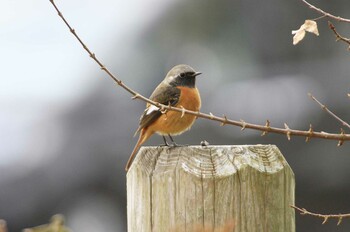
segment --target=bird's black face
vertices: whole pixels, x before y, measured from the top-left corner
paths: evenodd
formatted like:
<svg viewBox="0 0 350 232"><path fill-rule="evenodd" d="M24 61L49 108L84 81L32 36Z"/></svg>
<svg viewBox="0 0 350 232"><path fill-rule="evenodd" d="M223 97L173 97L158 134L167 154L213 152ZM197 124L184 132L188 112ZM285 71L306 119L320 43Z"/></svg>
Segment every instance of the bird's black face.
<svg viewBox="0 0 350 232"><path fill-rule="evenodd" d="M170 70L166 78L167 82L172 86L176 87L178 86L182 86L192 88L196 87L195 86L196 76L200 75L202 73L198 72L195 72L190 66L186 65L177 65L179 66L175 66L172 70Z"/></svg>
<svg viewBox="0 0 350 232"><path fill-rule="evenodd" d="M182 86L192 88L196 87L195 86L196 76L200 74L199 73L191 72L186 72L188 73L183 72L174 77L173 79L170 83L170 85L175 86Z"/></svg>

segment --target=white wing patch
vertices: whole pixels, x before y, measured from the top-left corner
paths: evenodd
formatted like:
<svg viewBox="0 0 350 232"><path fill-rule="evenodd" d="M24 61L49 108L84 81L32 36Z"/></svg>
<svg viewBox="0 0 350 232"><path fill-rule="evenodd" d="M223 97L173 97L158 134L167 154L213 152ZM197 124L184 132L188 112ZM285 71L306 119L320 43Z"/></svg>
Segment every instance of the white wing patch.
<svg viewBox="0 0 350 232"><path fill-rule="evenodd" d="M146 115L148 115L155 111L159 111L159 108L153 105L151 105L151 106L147 108L146 113Z"/></svg>

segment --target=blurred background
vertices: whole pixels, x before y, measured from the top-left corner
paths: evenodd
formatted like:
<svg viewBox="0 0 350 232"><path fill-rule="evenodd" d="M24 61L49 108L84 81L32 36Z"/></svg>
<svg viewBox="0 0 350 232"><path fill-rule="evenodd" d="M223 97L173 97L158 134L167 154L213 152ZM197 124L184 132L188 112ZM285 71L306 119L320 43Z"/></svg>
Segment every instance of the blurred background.
<svg viewBox="0 0 350 232"><path fill-rule="evenodd" d="M349 61L349 54L344 43L334 43L334 36L327 26L327 18L319 21L319 37L309 34L298 46L293 46L291 31L299 28L305 19L319 17L298 0L290 1L268 0L200 1L170 0L166 1L148 0L115 1L109 0L57 1L58 6L89 47L106 66L129 86L147 96L164 77L168 70L176 64L187 63L204 74L196 81L202 96L202 111L220 115L224 114L233 119L262 124L269 118L272 126L282 127L285 122L292 128L307 130L311 122L315 130L339 133L340 125L307 96L309 91L345 120L349 120ZM124 167L137 138L132 138L145 104L140 101L131 101L128 93L114 84L93 62L69 32L48 1L30 0L23 1L1 0L0 5L0 47L1 51L0 92L0 218L7 220L10 232L46 223L53 214L60 213L65 214L68 227L77 232L114 231L126 231L126 179ZM201 140L208 140L212 145L225 144L277 144L296 175L296 205L322 213L350 213L350 167L350 143L337 147L337 142L315 139L306 144L303 138L294 137L288 142L285 136L271 134L261 138L260 133L229 126L221 127L216 122L198 119L191 131L175 139L179 143L198 145ZM320 219L297 215L297 231L350 231L350 220L346 220L338 227L333 220L323 226ZM316 1L318 6L329 12L349 18L350 1ZM349 36L350 25L334 22L339 32ZM163 142L160 136L154 136L146 145L157 145Z"/></svg>

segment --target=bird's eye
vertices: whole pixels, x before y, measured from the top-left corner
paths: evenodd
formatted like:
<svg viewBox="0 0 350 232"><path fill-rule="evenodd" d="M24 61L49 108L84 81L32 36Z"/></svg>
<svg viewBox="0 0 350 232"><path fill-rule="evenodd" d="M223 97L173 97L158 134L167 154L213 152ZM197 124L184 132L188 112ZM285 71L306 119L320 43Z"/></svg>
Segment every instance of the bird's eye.
<svg viewBox="0 0 350 232"><path fill-rule="evenodd" d="M180 73L180 77L183 78L185 77L185 73Z"/></svg>

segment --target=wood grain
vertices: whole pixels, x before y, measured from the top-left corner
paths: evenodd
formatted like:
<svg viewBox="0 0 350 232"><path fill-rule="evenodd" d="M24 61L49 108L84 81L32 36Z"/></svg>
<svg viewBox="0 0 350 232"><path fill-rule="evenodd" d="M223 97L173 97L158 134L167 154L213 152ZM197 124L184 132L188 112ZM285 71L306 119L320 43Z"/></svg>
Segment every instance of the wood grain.
<svg viewBox="0 0 350 232"><path fill-rule="evenodd" d="M209 231L222 232L226 231L241 232L295 232L295 219L294 210L289 206L294 204L294 174L277 147L273 145L242 145L238 146L209 146L205 147L197 146L171 148L167 147L142 147L136 157L127 175L127 196L128 232L158 232L179 231L190 232Z"/></svg>

